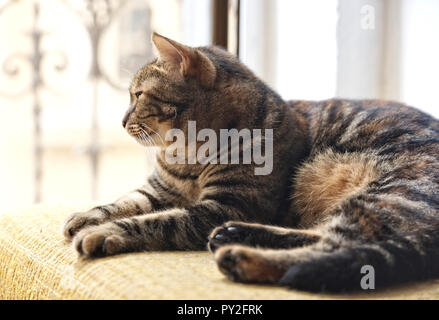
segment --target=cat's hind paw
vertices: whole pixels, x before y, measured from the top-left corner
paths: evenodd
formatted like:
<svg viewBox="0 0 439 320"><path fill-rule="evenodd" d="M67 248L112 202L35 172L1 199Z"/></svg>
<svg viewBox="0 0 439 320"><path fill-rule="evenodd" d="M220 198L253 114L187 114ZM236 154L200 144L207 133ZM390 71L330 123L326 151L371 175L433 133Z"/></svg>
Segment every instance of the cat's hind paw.
<svg viewBox="0 0 439 320"><path fill-rule="evenodd" d="M284 274L286 270L282 267L277 265L265 257L262 250L236 245L229 245L218 249L215 254L215 259L219 269L222 273L226 275L229 280L238 282L253 283L277 283Z"/></svg>

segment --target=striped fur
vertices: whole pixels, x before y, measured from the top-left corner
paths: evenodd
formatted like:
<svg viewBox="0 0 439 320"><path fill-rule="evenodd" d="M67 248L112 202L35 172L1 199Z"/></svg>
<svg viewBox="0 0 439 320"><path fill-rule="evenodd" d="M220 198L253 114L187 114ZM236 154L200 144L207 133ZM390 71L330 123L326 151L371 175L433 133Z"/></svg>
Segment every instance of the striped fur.
<svg viewBox="0 0 439 320"><path fill-rule="evenodd" d="M79 253L88 257L102 256L134 251L157 250L198 250L206 248L206 239L221 271L233 281L279 284L310 291L336 291L360 289L361 266L371 264L376 270L376 287L439 276L439 244L439 121L415 109L395 102L368 100L359 101L336 99L318 102L302 101L284 101L235 58L224 51L215 47L190 48L155 34L153 40L159 53L159 58L141 69L134 78L130 89L131 105L124 118L123 125L140 144L160 146L156 169L145 185L111 204L94 208L88 212L72 214L64 226L65 237L72 239ZM197 120L197 130L208 128L217 130L224 128L274 129L273 172L266 176L254 176L254 165L198 164L167 164L163 150L171 143L163 140L167 129L178 128L187 133L187 120Z"/></svg>

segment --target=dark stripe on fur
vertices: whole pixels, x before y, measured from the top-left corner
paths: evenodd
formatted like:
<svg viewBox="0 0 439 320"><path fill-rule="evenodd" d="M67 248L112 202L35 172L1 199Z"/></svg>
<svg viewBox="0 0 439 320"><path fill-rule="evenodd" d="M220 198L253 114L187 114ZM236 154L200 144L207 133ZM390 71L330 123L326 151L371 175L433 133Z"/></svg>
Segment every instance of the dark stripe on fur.
<svg viewBox="0 0 439 320"><path fill-rule="evenodd" d="M111 212L104 206L99 206L94 208L102 212L103 213L104 213L106 218L110 218L111 216Z"/></svg>
<svg viewBox="0 0 439 320"><path fill-rule="evenodd" d="M194 180L198 179L198 175L194 175L190 173L181 173L168 167L160 158L157 158L157 162L163 170L164 170L172 176L180 180Z"/></svg>
<svg viewBox="0 0 439 320"><path fill-rule="evenodd" d="M148 180L152 187L162 196L164 195L162 193L178 198L182 196L180 194L164 185L156 176L152 176L154 177L150 177L149 180Z"/></svg>
<svg viewBox="0 0 439 320"><path fill-rule="evenodd" d="M151 207L151 211L155 211L163 208L163 207L160 201L158 200L152 195L144 190L140 189L134 190L146 197L149 201Z"/></svg>

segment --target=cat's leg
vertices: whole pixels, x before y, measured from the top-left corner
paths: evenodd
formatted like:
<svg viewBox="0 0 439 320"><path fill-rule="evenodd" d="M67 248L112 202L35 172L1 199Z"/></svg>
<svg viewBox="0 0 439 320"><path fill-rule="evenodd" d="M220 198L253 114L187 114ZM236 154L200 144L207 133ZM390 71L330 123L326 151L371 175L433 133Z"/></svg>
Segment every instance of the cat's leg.
<svg viewBox="0 0 439 320"><path fill-rule="evenodd" d="M349 242L345 236L345 231L351 226L346 224L345 219L339 218L333 218L330 222L315 229L305 230L298 230L285 228L269 227L263 231L257 224L251 233L258 234L255 238L259 241L264 240L264 231L270 234L268 242L275 243L277 239L285 239L281 236L273 236L273 234L283 234L290 238L292 244L296 243L297 245L269 248L257 248L253 246L249 246L249 241L239 244L227 244L219 247L214 253L215 260L220 271L233 281L249 283L255 283L278 284L287 271L296 264L307 261L310 259L332 252L341 246L345 245L347 246Z"/></svg>
<svg viewBox="0 0 439 320"><path fill-rule="evenodd" d="M321 237L319 232L312 230L305 230L285 228L254 223L250 223L230 221L214 229L211 233L208 239L208 247L210 251L214 252L221 246L233 244L239 244L248 246L278 249L283 249L299 247L309 245L318 241Z"/></svg>
<svg viewBox="0 0 439 320"><path fill-rule="evenodd" d="M340 213L338 216L334 216L328 221L324 225L320 225L316 231L321 235L317 241L309 245L296 248L276 249L267 249L233 244L220 247L214 254L219 270L227 276L232 281L251 283L262 283L279 284L288 271L296 266L327 257L336 256L335 252L345 248L350 248L369 240L365 239L361 239L361 231L358 225L348 217ZM323 272L333 273L334 277L340 279L342 270L332 270L330 265L319 265Z"/></svg>
<svg viewBox="0 0 439 320"><path fill-rule="evenodd" d="M74 238L74 246L81 255L88 257L93 257L111 255L127 252L158 250L205 250L207 236L214 227L232 219L237 220L243 219L243 214L236 207L222 204L213 200L204 200L187 208L174 208L155 213L116 220L81 230Z"/></svg>
<svg viewBox="0 0 439 320"><path fill-rule="evenodd" d="M141 187L130 192L123 196L113 203L106 205L98 206L87 211L74 213L69 216L63 226L63 234L68 239L73 238L80 230L90 226L98 225L113 220L120 219L145 214L162 210L168 208L173 207L173 203L178 203L178 194L165 185L162 179L157 174L149 177L147 183Z"/></svg>
<svg viewBox="0 0 439 320"><path fill-rule="evenodd" d="M320 240L313 244L298 248L277 250L257 248L239 245L229 245L221 247L216 251L214 256L220 271L226 275L230 280L249 283L266 283L283 285L296 289L316 292L321 291L339 292L349 290L360 290L362 281L366 273L374 279L374 288L380 288L392 284L438 276L439 272L430 266L438 264L439 258L436 243L438 242L437 233L430 233L435 236L417 237L412 233L396 232L388 226L389 221L376 219L373 208L369 206L361 206L356 199L348 202L327 222L319 227L319 231L322 235Z"/></svg>
<svg viewBox="0 0 439 320"><path fill-rule="evenodd" d="M435 276L439 273L428 265L432 250L426 255L418 251L409 240L401 238L379 242L367 242L339 247L327 246L323 243L295 249L282 249L276 250L255 248L236 245L223 246L215 252L215 259L219 269L229 280L247 283L274 284L285 286L295 289L316 292L337 292L361 290L365 280L369 289L379 289L392 284L425 279Z"/></svg>

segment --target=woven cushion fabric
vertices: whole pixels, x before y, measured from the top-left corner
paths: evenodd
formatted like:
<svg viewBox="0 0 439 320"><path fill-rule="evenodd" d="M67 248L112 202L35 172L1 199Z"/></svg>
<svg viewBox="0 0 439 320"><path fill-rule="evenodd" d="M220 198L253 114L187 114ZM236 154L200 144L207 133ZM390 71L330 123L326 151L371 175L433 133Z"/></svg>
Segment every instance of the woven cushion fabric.
<svg viewBox="0 0 439 320"><path fill-rule="evenodd" d="M439 281L432 281L384 291L362 293L351 295L319 295L289 290L276 287L238 284L228 281L218 270L209 252L152 252L134 253L99 259L80 259L69 243L64 240L60 230L64 219L70 213L90 206L79 206L75 207L39 205L28 209L9 213L0 213L0 299L287 299L354 298L439 298Z"/></svg>

